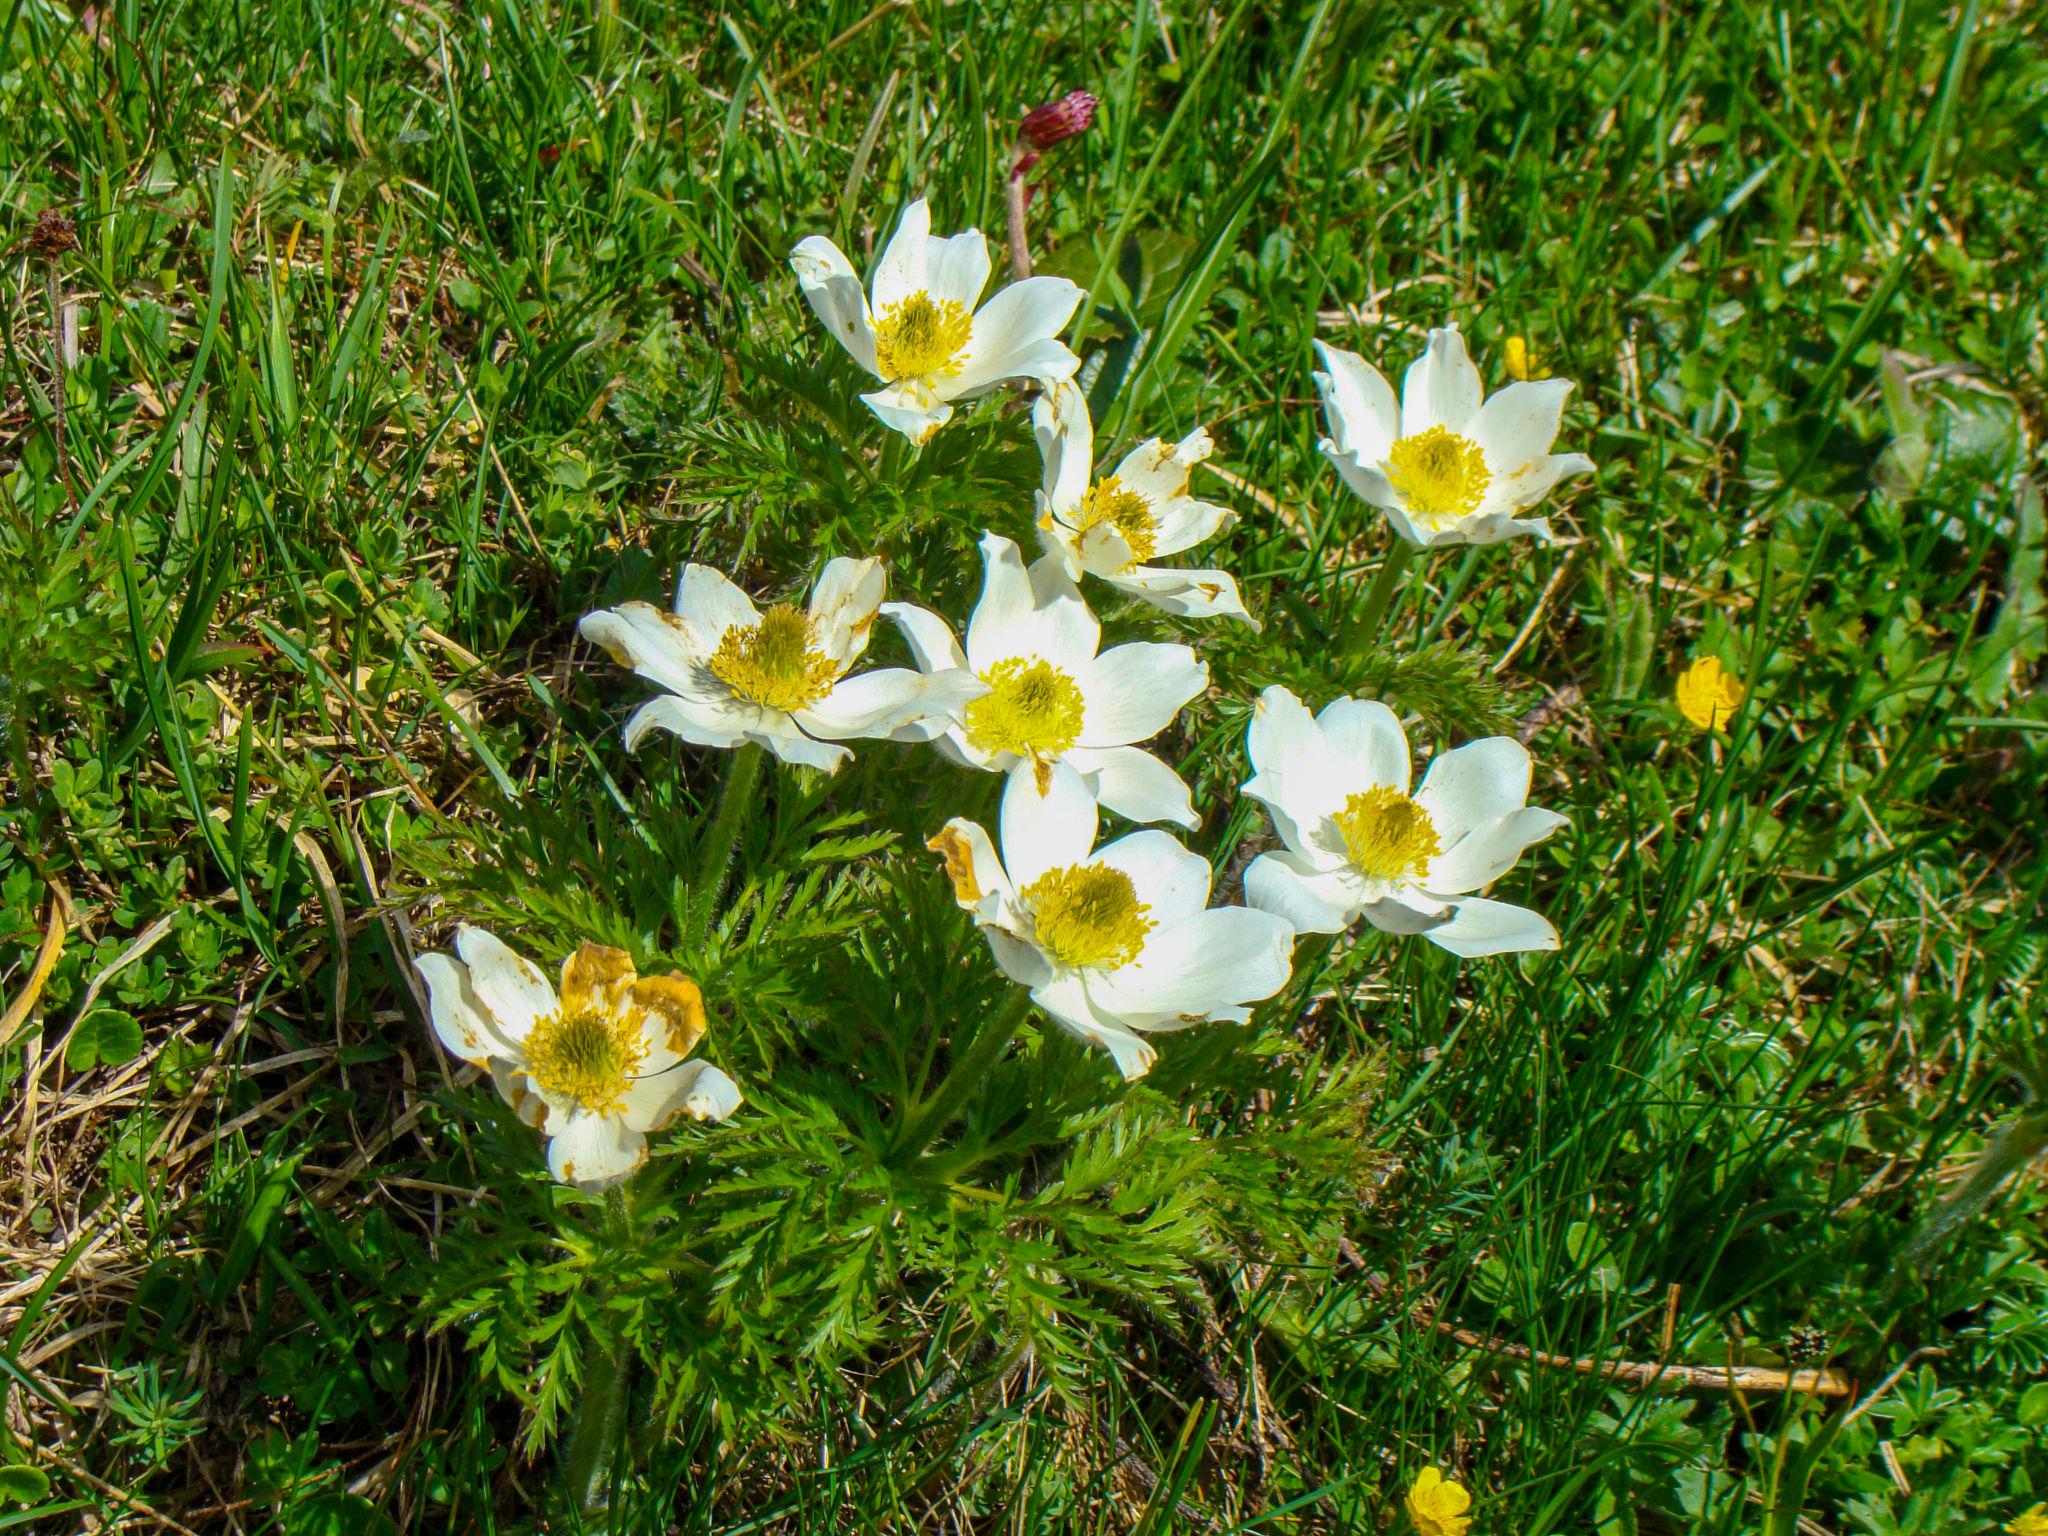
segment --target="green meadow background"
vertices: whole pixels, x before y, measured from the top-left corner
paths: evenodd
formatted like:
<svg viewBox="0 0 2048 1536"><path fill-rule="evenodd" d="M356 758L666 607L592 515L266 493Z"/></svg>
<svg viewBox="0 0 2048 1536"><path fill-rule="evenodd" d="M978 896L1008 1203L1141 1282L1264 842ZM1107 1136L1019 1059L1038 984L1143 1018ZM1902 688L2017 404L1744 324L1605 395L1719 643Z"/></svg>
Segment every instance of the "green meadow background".
<svg viewBox="0 0 2048 1536"><path fill-rule="evenodd" d="M1402 1529L1399 1492L1428 1464L1473 1488L1475 1532L1990 1533L2048 1494L2048 1286L2043 1219L2043 538L2048 16L2021 4L1548 4L620 3L0 0L0 993L9 1007L0 1056L0 1529L238 1531L1357 1531ZM1349 1078L1350 1193L1288 1190L1288 1237L1178 1200L1183 1164L1104 1175L1059 1227L889 1253L874 1232L960 1232L958 1210L1030 1194L870 1163L875 1020L919 1021L931 1050L1001 993L920 840L952 813L992 815L994 784L880 743L831 782L784 774L741 849L752 917L711 914L674 878L724 765L715 754L617 740L637 687L573 635L582 611L666 591L686 558L786 591L832 554L886 554L895 596L965 617L983 527L1026 538L1038 466L1026 419L991 404L888 474L851 370L802 306L785 255L819 231L863 261L910 197L999 239L1017 114L1076 86L1104 98L1096 128L1046 156L1030 219L1039 264L1092 288L1069 340L1115 383L1099 446L1211 425L1220 450L1200 489L1243 515L1219 545L1263 631L1109 613L1111 632L1199 644L1215 680L1167 742L1208 812L1194 845L1231 881L1262 829L1236 798L1248 701L1265 685L1387 696L1437 745L1507 730L1536 755L1536 800L1572 817L1502 888L1557 921L1558 955L1473 963L1368 936L1236 1031L1169 1039L1145 1138L1237 1135L1189 1085L1254 1060ZM743 1193L776 1238L803 1330L705 1291L671 1326L689 1373L632 1439L609 1515L553 1516L547 1424L577 1397L570 1357L549 1356L581 1229L536 1224L531 1145L435 1047L406 963L466 914L554 960L585 930L688 954L752 1100L729 1128L688 1135L693 1169L808 1167ZM1497 388L1510 335L1576 389L1558 446L1597 460L1549 509L1560 536L1424 561L1366 655L1335 653L1388 539L1315 451L1313 338L1398 370L1450 318ZM1609 1379L1572 1361L1831 1368L1840 1396ZM1711 654L1751 690L1731 733L1701 736L1670 705L1676 671ZM1102 1060L1041 1040L1000 1091L1114 1097ZM1000 1316L977 1312L976 1282L1003 1273Z"/></svg>

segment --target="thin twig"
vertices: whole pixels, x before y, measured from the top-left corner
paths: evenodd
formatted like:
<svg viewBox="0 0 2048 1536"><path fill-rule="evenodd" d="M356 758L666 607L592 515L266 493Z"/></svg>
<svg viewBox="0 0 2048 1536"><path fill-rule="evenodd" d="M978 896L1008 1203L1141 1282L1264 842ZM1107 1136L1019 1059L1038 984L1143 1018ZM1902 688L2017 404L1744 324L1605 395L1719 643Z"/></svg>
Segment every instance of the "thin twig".
<svg viewBox="0 0 2048 1536"><path fill-rule="evenodd" d="M1410 1311L1411 1320L1451 1338L1468 1349L1556 1369L1566 1369L1638 1387L1669 1384L1698 1389L1845 1397L1853 1395L1854 1382L1832 1369L1789 1370L1754 1366L1694 1366L1655 1362L1643 1363L1557 1355L1474 1332L1440 1320L1419 1305ZM1339 1239L1339 1255L1344 1263L1360 1272L1375 1296L1384 1296L1389 1288L1384 1280L1368 1272L1365 1261L1348 1239Z"/></svg>

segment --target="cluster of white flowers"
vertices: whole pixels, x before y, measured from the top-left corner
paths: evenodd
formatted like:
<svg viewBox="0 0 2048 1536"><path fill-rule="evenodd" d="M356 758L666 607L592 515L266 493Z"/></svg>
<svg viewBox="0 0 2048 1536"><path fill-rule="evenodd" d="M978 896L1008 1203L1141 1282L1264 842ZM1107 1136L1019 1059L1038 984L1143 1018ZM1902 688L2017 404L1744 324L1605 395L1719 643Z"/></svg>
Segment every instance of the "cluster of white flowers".
<svg viewBox="0 0 2048 1536"><path fill-rule="evenodd" d="M1157 1058L1149 1035L1212 1020L1240 1020L1287 984L1297 933L1342 933L1360 918L1389 933L1422 935L1462 957L1557 947L1557 932L1538 914L1477 895L1565 819L1527 805L1531 760L1512 739L1482 739L1439 756L1411 795L1411 760L1401 721L1381 702L1340 697L1316 714L1280 686L1258 699L1250 729L1248 794L1266 807L1283 849L1259 855L1244 874L1245 906L1210 907L1210 864L1163 830L1139 829L1096 847L1102 810L1136 823L1201 824L1185 780L1148 747L1209 684L1208 666L1184 643L1100 644L1100 626L1079 585L1087 577L1178 617L1252 619L1229 572L1159 564L1226 530L1235 515L1192 494L1191 474L1213 451L1207 431L1141 443L1100 476L1075 356L1058 338L1081 294L1063 278L1027 277L981 303L991 261L978 231L935 240L924 202L912 203L863 286L848 258L823 236L801 241L790 262L816 315L880 388L862 397L884 424L921 445L966 401L1014 380L1038 391L1032 419L1045 464L1035 521L1042 551L1031 563L1009 537L983 535L983 590L961 636L934 611L889 601L879 560L832 559L806 605L761 606L714 569L686 566L671 613L640 602L586 615L582 635L662 690L626 723L629 750L656 728L714 749L755 743L789 763L834 772L856 738L930 743L958 765L1005 775L997 846L979 824L955 817L930 842L1002 969L1051 1018L1138 1078ZM605 1183L639 1166L646 1133L681 1111L722 1119L740 1100L723 1073L683 1058L702 1030L700 1005L686 1022L671 979L635 981L622 953L586 948L570 960L560 995L493 938L466 928L452 957L424 958L437 1030L455 1054L487 1066L514 1108L554 1138L550 1163L560 1178ZM1320 346L1328 454L1346 482L1421 548L1549 534L1544 519L1519 517L1586 458L1550 453L1568 383L1516 383L1487 400L1456 328L1440 329L1407 374L1402 397L1361 357ZM899 629L916 667L854 671L880 615Z"/></svg>

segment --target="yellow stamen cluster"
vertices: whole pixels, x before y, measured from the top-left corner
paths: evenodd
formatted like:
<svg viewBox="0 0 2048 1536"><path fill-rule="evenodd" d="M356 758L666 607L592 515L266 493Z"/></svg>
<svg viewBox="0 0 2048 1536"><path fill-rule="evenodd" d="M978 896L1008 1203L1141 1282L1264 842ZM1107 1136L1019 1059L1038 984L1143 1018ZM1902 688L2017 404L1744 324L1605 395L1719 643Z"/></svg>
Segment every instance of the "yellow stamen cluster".
<svg viewBox="0 0 2048 1536"><path fill-rule="evenodd" d="M961 371L964 352L972 333L972 314L954 300L933 301L928 292L920 290L886 309L875 321L876 370L888 381L949 377Z"/></svg>
<svg viewBox="0 0 2048 1536"><path fill-rule="evenodd" d="M1045 660L1012 657L999 662L980 675L991 691L967 705L961 719L969 743L983 753L1012 752L1021 756L1056 757L1074 746L1080 735L1084 713L1084 698L1072 677Z"/></svg>
<svg viewBox="0 0 2048 1536"><path fill-rule="evenodd" d="M1056 962L1070 968L1115 968L1136 959L1154 925L1128 874L1107 865L1072 865L1050 870L1019 893L1023 905L1032 913L1037 943Z"/></svg>
<svg viewBox="0 0 2048 1536"><path fill-rule="evenodd" d="M1440 426L1397 439L1389 449L1386 474L1392 487L1402 498L1409 514L1431 520L1455 519L1472 513L1480 505L1491 479L1481 447L1470 439Z"/></svg>
<svg viewBox="0 0 2048 1536"><path fill-rule="evenodd" d="M1431 816L1410 797L1390 787L1381 786L1351 795L1333 818L1354 869L1368 878L1384 881L1420 877L1442 846Z"/></svg>
<svg viewBox="0 0 2048 1536"><path fill-rule="evenodd" d="M1112 527L1129 547L1133 564L1151 557L1156 551L1158 524L1148 499L1125 486L1112 474L1099 481L1085 494L1080 510L1079 532L1083 534L1104 524Z"/></svg>
<svg viewBox="0 0 2048 1536"><path fill-rule="evenodd" d="M637 1013L591 1007L563 1010L538 1020L526 1042L526 1074L538 1087L557 1096L570 1098L586 1112L603 1115L619 1109L647 1054L647 1044Z"/></svg>
<svg viewBox="0 0 2048 1536"><path fill-rule="evenodd" d="M728 627L709 661L709 671L737 695L764 708L791 712L816 702L830 692L839 671L835 663L819 649L816 624L803 609L785 603L766 609L757 625Z"/></svg>

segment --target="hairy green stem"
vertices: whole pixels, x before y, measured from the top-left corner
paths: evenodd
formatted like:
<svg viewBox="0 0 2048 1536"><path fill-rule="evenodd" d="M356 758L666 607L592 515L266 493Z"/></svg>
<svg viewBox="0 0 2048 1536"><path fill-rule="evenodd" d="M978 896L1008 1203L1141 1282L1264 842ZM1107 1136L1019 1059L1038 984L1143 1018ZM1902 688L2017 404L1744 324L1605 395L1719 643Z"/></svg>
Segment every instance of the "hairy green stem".
<svg viewBox="0 0 2048 1536"><path fill-rule="evenodd" d="M1362 608L1347 628L1340 648L1345 654L1354 655L1373 642L1390 608L1396 591L1416 552L1416 548L1404 538L1396 535L1367 594Z"/></svg>
<svg viewBox="0 0 2048 1536"><path fill-rule="evenodd" d="M601 1513L608 1507L615 1478L612 1464L619 1441L630 1392L633 1360L628 1348L622 1340L616 1348L600 1348L585 1368L582 1391L565 1449L564 1476L569 1505L582 1516ZM606 1192L607 1234L613 1246L629 1248L633 1240L631 1221L623 1188L616 1187ZM608 1296L608 1286L599 1281L598 1305L601 1310Z"/></svg>
<svg viewBox="0 0 2048 1536"><path fill-rule="evenodd" d="M1020 988L1006 1008L982 1026L963 1055L957 1058L933 1093L908 1111L894 1151L898 1157L909 1157L921 1151L960 1107L1012 1041L1031 1009L1031 995Z"/></svg>
<svg viewBox="0 0 2048 1536"><path fill-rule="evenodd" d="M710 927L727 878L742 823L752 809L760 779L764 752L758 744L749 741L737 748L730 763L714 818L704 841L695 900L699 911L695 937L700 945Z"/></svg>

